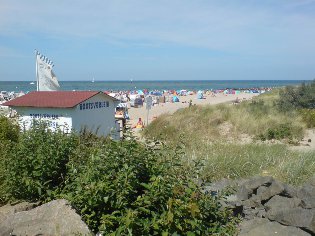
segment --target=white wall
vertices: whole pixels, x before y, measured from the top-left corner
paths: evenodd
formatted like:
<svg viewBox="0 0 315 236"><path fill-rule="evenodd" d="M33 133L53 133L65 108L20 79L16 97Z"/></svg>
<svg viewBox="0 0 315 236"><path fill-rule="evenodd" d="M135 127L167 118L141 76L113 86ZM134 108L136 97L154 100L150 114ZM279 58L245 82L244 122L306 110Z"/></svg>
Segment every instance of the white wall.
<svg viewBox="0 0 315 236"><path fill-rule="evenodd" d="M97 95L77 105L73 112L73 128L78 131L85 127L92 132L96 133L100 136L106 136L114 132L114 136L117 134L115 122L115 108L117 104L110 98L105 95L101 94L97 94Z"/></svg>
<svg viewBox="0 0 315 236"><path fill-rule="evenodd" d="M14 108L17 112L19 116L19 123L21 128L24 128L29 129L33 119L47 121L50 123L50 129L55 130L57 126L66 132L71 131L72 127L72 120L71 113L72 115L74 109L72 108L66 108L68 109L62 108L43 108L23 107L14 107Z"/></svg>

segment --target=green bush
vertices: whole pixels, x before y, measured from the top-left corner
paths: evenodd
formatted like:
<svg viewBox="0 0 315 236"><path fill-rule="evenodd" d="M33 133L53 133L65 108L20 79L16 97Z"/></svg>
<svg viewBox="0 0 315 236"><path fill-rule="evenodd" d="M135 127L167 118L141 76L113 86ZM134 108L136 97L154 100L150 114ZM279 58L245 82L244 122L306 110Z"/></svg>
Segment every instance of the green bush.
<svg viewBox="0 0 315 236"><path fill-rule="evenodd" d="M106 235L189 235L208 235L214 233L235 233L234 221L228 211L219 211L219 205L216 200L202 193L198 187L192 180L191 173L196 173L186 169L181 163L180 159L181 152L177 150L172 150L162 147L160 151L131 139L120 142L116 142L108 140L99 141L88 147L82 142L81 150L85 147L85 151L76 152L68 164L68 176L65 187L61 189L57 196L68 199L75 208L79 210L83 218L94 232L101 231ZM76 162L78 158L82 162Z"/></svg>
<svg viewBox="0 0 315 236"><path fill-rule="evenodd" d="M20 134L20 137L18 142L7 155L4 161L4 164L7 171L6 176L5 183L7 194L10 199L19 199L31 201L43 200L49 196L52 190L56 189L64 180L67 173L66 165L72 152L76 146L76 140L74 136L64 134L61 132L53 132L47 129L47 125L43 123L36 125L31 129Z"/></svg>
<svg viewBox="0 0 315 236"><path fill-rule="evenodd" d="M196 176L192 175L199 172L198 162L192 167L184 166L181 161L184 154L180 148L171 149L160 145L158 150L153 146L137 142L131 136L123 141L113 141L109 139L99 138L87 132L83 133L79 136L74 134L68 135L58 132L51 132L43 122L28 130L21 133L17 142L12 148L11 152L6 154L3 163L6 170L4 177L4 183L7 201L19 200L36 201L47 201L58 198L68 199L73 207L80 213L83 219L94 232L102 231L106 235L191 235L234 234L236 230L235 225L235 219L229 211L221 210L218 201L210 196L203 193L195 182Z"/></svg>
<svg viewBox="0 0 315 236"><path fill-rule="evenodd" d="M302 136L303 131L302 128L298 127L296 127L290 123L282 123L284 124L280 124L274 127L268 128L267 131L262 134L258 135L259 138L264 141L265 140L270 140L274 139L278 140L287 139L291 140L296 139L300 139Z"/></svg>
<svg viewBox="0 0 315 236"><path fill-rule="evenodd" d="M7 155L11 153L11 149L15 146L17 141L18 141L19 135L19 126L15 124L9 119L3 116L0 116L0 205L4 204L6 199L5 194L6 196L5 183L6 175L7 171L5 167L5 163Z"/></svg>
<svg viewBox="0 0 315 236"><path fill-rule="evenodd" d="M305 122L308 128L314 128L315 126L315 109L301 109L300 113L301 113L303 121Z"/></svg>
<svg viewBox="0 0 315 236"><path fill-rule="evenodd" d="M289 111L293 109L315 109L315 80L308 84L303 84L297 87L288 86L284 89L280 90L279 94L279 98L276 102L277 107L281 111Z"/></svg>
<svg viewBox="0 0 315 236"><path fill-rule="evenodd" d="M3 116L0 116L0 141L1 143L5 142L7 143L8 141L17 142L19 135L19 127L18 125L13 123L12 121L7 118Z"/></svg>

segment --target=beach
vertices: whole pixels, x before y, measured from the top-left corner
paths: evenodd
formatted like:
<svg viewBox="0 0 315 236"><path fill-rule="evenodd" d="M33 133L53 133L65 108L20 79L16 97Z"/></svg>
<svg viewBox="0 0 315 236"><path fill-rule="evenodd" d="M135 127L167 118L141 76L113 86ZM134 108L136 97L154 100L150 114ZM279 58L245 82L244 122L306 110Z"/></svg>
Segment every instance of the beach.
<svg viewBox="0 0 315 236"><path fill-rule="evenodd" d="M203 99L198 99L196 94L183 96L179 96L179 102L172 102L160 103L153 106L150 108L148 118L148 123L152 122L156 118L162 114L168 113L171 114L179 109L189 107L189 103L191 99L192 105L213 105L221 103L229 103L232 105L237 98L239 102L249 100L256 96L260 93L248 93L242 92L239 94L229 94L219 93L212 95L205 94ZM147 111L145 103L144 106L136 108L132 107L129 108L129 114L130 118L129 122L131 127L135 126L139 118L141 118L147 126L147 116L148 112Z"/></svg>

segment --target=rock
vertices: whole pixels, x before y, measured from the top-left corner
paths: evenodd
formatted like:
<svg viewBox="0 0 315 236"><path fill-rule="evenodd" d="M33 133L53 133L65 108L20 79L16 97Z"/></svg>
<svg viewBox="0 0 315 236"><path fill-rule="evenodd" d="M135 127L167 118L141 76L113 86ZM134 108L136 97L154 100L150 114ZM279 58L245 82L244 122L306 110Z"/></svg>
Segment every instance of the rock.
<svg viewBox="0 0 315 236"><path fill-rule="evenodd" d="M309 234L302 230L298 228L290 226L284 226L276 222L271 222L262 218L263 219L257 220L255 219L251 221L246 223L249 226L243 226L239 235L240 236L269 236L273 235L282 236L309 236L312 234Z"/></svg>
<svg viewBox="0 0 315 236"><path fill-rule="evenodd" d="M278 212L279 211L283 210L281 209L295 208L299 207L301 204L301 200L297 198L288 198L280 196L274 196L264 205L267 212L266 216L270 219L273 220L275 219L275 216Z"/></svg>
<svg viewBox="0 0 315 236"><path fill-rule="evenodd" d="M248 207L244 206L243 209L243 218L248 220L253 219L257 217L264 217L266 213L264 207L258 207L254 208L252 207Z"/></svg>
<svg viewBox="0 0 315 236"><path fill-rule="evenodd" d="M279 195L291 198L296 197L297 197L298 190L292 186L287 184L282 184L284 188L284 191Z"/></svg>
<svg viewBox="0 0 315 236"><path fill-rule="evenodd" d="M243 185L241 186L240 186L236 194L238 200L242 201L245 200L249 199L253 193L253 190L249 188L244 185Z"/></svg>
<svg viewBox="0 0 315 236"><path fill-rule="evenodd" d="M252 201L261 202L261 201L265 201L276 195L277 195L283 192L284 190L284 188L282 184L281 183L277 181L273 181L271 185L262 192L251 198Z"/></svg>
<svg viewBox="0 0 315 236"><path fill-rule="evenodd" d="M313 209L293 208L289 209L283 209L278 211L270 218L268 219L274 220L282 224L290 226L294 226L298 227L303 228L305 229L313 234L315 234L315 210Z"/></svg>
<svg viewBox="0 0 315 236"><path fill-rule="evenodd" d="M268 186L275 180L272 177L268 176L256 176L252 178L243 183L244 186L249 189L253 190L253 191L257 189L261 186L264 185Z"/></svg>
<svg viewBox="0 0 315 236"><path fill-rule="evenodd" d="M38 203L34 203L23 202L13 205L8 204L1 207L0 208L0 222L4 221L5 220L9 217L18 212L30 210L38 206Z"/></svg>
<svg viewBox="0 0 315 236"><path fill-rule="evenodd" d="M259 195L263 193L263 192L267 190L267 187L265 186L260 186L257 190L257 195Z"/></svg>
<svg viewBox="0 0 315 236"><path fill-rule="evenodd" d="M315 208L315 186L308 183L309 184L306 184L299 190L297 194L298 196L302 201L303 208Z"/></svg>
<svg viewBox="0 0 315 236"><path fill-rule="evenodd" d="M240 235L250 232L254 228L267 223L269 222L269 220L265 218L260 218L256 217L250 220L246 220L241 222L240 227Z"/></svg>
<svg viewBox="0 0 315 236"><path fill-rule="evenodd" d="M217 196L219 192L221 192L225 190L228 187L235 185L234 181L229 179L221 179L223 180L211 183L205 183L203 188L203 192L205 193L209 193L213 196Z"/></svg>
<svg viewBox="0 0 315 236"><path fill-rule="evenodd" d="M0 223L0 235L77 235L92 235L85 223L81 219L81 218L71 207L66 200L61 199L59 200L55 200L40 206L28 211L22 211L12 214Z"/></svg>

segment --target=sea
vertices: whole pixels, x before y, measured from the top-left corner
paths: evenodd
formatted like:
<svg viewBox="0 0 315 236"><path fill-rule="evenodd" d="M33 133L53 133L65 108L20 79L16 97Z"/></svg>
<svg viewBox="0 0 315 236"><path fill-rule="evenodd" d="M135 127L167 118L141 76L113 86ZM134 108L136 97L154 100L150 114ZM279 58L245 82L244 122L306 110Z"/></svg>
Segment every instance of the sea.
<svg viewBox="0 0 315 236"><path fill-rule="evenodd" d="M194 91L199 90L209 90L232 89L242 89L271 88L298 85L302 83L308 83L312 81L308 80L306 81L298 80L171 80L167 81L163 80L157 81L151 81L146 81L72 81L59 81L60 86L60 90L69 91L80 91L84 90L95 91L134 91L146 89L150 91L155 90L161 91L166 90L190 90ZM20 92L22 91L26 93L32 91L36 91L36 82L26 81L0 81L0 91Z"/></svg>

